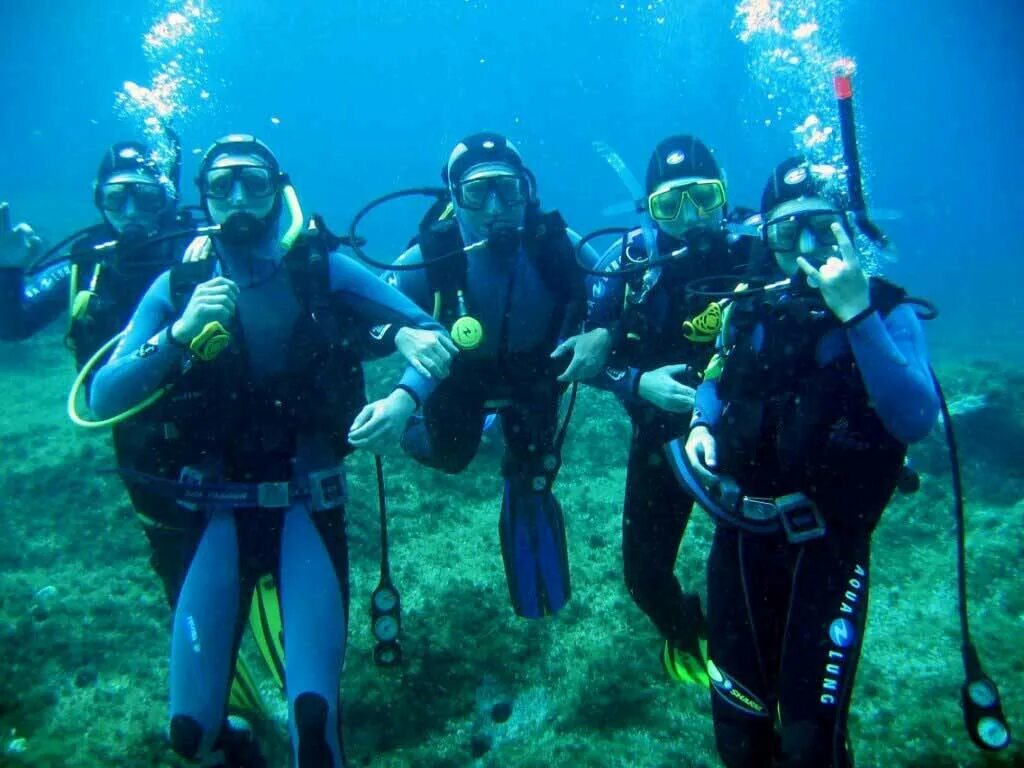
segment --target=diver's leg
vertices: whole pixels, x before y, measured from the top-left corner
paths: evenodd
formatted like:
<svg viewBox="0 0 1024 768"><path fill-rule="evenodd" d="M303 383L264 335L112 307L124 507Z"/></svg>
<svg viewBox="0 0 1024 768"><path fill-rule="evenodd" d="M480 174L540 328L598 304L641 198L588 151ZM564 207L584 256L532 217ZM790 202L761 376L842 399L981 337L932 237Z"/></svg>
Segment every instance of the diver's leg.
<svg viewBox="0 0 1024 768"><path fill-rule="evenodd" d="M223 724L236 643L239 601L239 555L237 535L233 513L229 510L219 510L211 513L182 586L173 620L170 673L170 733L173 749L183 757L210 760Z"/></svg>
<svg viewBox="0 0 1024 768"><path fill-rule="evenodd" d="M150 564L163 585L165 596L170 607L174 608L181 590L190 563L199 542L194 530L185 530L143 523L143 527L150 549Z"/></svg>
<svg viewBox="0 0 1024 768"><path fill-rule="evenodd" d="M414 416L410 419L402 438L402 446L405 452L421 464L453 474L462 471L471 462L479 447L483 430L484 409L481 391L444 381L422 406L422 413Z"/></svg>
<svg viewBox="0 0 1024 768"><path fill-rule="evenodd" d="M571 592L567 546L562 508L552 492L552 486L561 463L554 445L558 411L558 397L554 394L544 399L514 404L502 411L502 425L506 440L506 451L503 463L504 491L499 526L503 558L510 595L515 612L526 619L556 614L570 598Z"/></svg>
<svg viewBox="0 0 1024 768"><path fill-rule="evenodd" d="M670 676L676 680L706 683L702 643L706 638L705 621L698 594L684 592L674 572L678 552L692 509L693 501L675 479L665 457L659 440L652 440L639 430L631 446L627 474L623 520L622 545L625 582L632 598L654 623L665 640L663 661Z"/></svg>
<svg viewBox="0 0 1024 768"><path fill-rule="evenodd" d="M775 764L781 768L849 768L853 764L848 743L847 721L856 670L862 647L867 617L869 586L870 536L866 531L852 532L831 527L825 537L804 544L799 569L793 573L792 607L786 629L779 679L779 729L781 740L781 759Z"/></svg>
<svg viewBox="0 0 1024 768"><path fill-rule="evenodd" d="M286 655L286 687L290 710L290 726L295 768L340 768L343 764L340 728L339 689L346 642L347 567L345 551L330 553L328 547L345 549L341 508L330 512L337 517L335 528L318 530L305 506L297 505L286 512L281 544L280 576Z"/></svg>
<svg viewBox="0 0 1024 768"><path fill-rule="evenodd" d="M708 561L708 670L711 688L711 702L716 744L720 757L727 768L767 768L771 766L775 745L769 667L773 665L772 643L768 599L760 588L761 567L756 550L760 543L752 536L719 524L716 528ZM756 608L766 603L762 611Z"/></svg>

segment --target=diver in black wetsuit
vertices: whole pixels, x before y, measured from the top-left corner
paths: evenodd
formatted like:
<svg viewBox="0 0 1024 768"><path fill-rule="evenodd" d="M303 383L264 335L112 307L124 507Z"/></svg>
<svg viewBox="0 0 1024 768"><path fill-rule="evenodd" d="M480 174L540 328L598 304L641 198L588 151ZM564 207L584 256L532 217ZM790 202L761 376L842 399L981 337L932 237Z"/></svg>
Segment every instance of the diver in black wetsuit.
<svg viewBox="0 0 1024 768"><path fill-rule="evenodd" d="M225 720L229 682L253 586L266 571L274 574L281 598L285 677L294 765L298 768L343 767L339 689L345 652L349 594L345 521L346 486L343 461L356 442L375 452L397 441L413 409L431 392L435 383L409 368L388 397L366 405L362 367L370 327L386 322L439 335L444 331L410 301L349 258L329 252L323 239L305 225L295 192L271 151L254 137L235 134L217 141L202 159L197 180L205 210L220 230L214 240L195 240L182 263L160 276L146 293L112 359L96 374L90 405L101 419L138 409L141 399L160 398L149 408L164 425L164 460L177 462L173 472L129 472L131 482L176 504L191 539L173 621L170 673L170 739L175 752L209 766L262 766L251 742L241 740Z"/></svg>
<svg viewBox="0 0 1024 768"><path fill-rule="evenodd" d="M27 339L49 324L66 309L70 314L66 339L75 356L79 370L101 346L122 330L139 300L154 278L180 257L185 243L165 240L147 248L143 241L176 227L177 190L174 182L152 159L152 151L138 141L113 144L103 155L94 184L94 202L104 221L73 238L69 253L35 269L30 261L41 249L30 227L23 224L11 232L5 202L4 247L0 248L0 339L11 341ZM95 247L105 243L109 245L98 251Z"/></svg>
<svg viewBox="0 0 1024 768"><path fill-rule="evenodd" d="M402 255L386 278L448 327L459 352L439 363L452 371L411 422L403 438L403 449L420 463L451 473L462 472L478 451L486 415L497 412L501 419L506 448L502 469L504 488L499 527L504 565L513 608L520 617L537 618L557 613L570 598L569 566L562 510L551 489L561 464L558 413L560 397L568 382L590 377L603 367L610 336L602 327L579 333L585 310L585 275L577 266L573 247L578 239L557 212L541 213L534 180L516 148L503 135L483 133L467 137L454 148L442 174L451 196L451 208L437 220L425 221L416 244ZM375 334L385 339L393 336L400 349L408 342L403 328L378 329ZM596 262L596 254L588 250L586 258Z"/></svg>
<svg viewBox="0 0 1024 768"><path fill-rule="evenodd" d="M149 285L162 272L180 259L187 241L166 239L147 246L146 240L181 228L177 214L177 157L168 175L153 160L153 150L138 142L122 142L113 145L103 154L94 183L93 200L104 221L74 237L68 253L26 274L30 258L39 248L30 229L25 224L4 235L5 247L0 249L0 339L21 340L34 335L67 309L70 324L65 338L79 370L109 341L123 330ZM163 500L141 493L128 484L127 489L150 544L152 565L163 583L168 600L172 605L181 569L177 529L164 523L170 515ZM137 467L145 455L149 427L140 420L114 425L114 445L120 467ZM88 371L84 381L87 393L91 386L93 371Z"/></svg>
<svg viewBox="0 0 1024 768"><path fill-rule="evenodd" d="M595 322L617 321L613 356L608 368L587 383L614 392L624 404L633 425L625 492L622 550L626 585L635 602L652 620L664 639L661 659L671 680L707 684L702 644L706 635L699 595L684 592L673 571L694 499L679 486L665 460L661 446L687 432L695 388L713 351L721 307L688 294L686 286L707 276L740 275L750 257L751 239L730 235L725 228L727 199L721 169L705 144L692 136L678 135L662 140L651 155L646 176L647 210L657 228L655 259L666 262L626 277L613 275L617 267L639 265L651 258L640 227L629 234L624 250L620 240L607 251L598 268L611 270L611 277L593 277L590 292Z"/></svg>
<svg viewBox="0 0 1024 768"><path fill-rule="evenodd" d="M920 324L901 287L865 275L838 201L814 169L800 157L781 163L769 180L762 197L763 239L775 258L763 278L789 281L736 297L725 312L719 356L697 391L692 428L683 448L677 439L665 451L681 480L715 517L716 527L708 565L709 672L716 744L728 768L846 768L852 765L846 724L865 627L870 579L870 541L874 529L901 476L907 445L925 437L935 424L939 408Z"/></svg>

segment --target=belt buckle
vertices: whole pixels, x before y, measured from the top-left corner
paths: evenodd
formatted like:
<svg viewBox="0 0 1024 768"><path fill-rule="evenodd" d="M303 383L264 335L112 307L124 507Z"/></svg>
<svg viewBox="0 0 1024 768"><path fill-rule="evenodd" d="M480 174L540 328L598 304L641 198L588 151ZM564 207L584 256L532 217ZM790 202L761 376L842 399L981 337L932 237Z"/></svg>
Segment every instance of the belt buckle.
<svg viewBox="0 0 1024 768"><path fill-rule="evenodd" d="M773 500L765 498L744 496L740 504L740 510L743 517L752 520L760 522L766 522L775 519L779 513L776 504Z"/></svg>
<svg viewBox="0 0 1024 768"><path fill-rule="evenodd" d="M347 500L347 490L345 473L343 467L339 467L309 473L308 477L311 506L314 511L321 511L341 507Z"/></svg>
<svg viewBox="0 0 1024 768"><path fill-rule="evenodd" d="M199 467L187 465L180 470L178 482L181 489L181 496L185 498L179 498L177 502L178 506L194 512L199 510L199 504L194 502L184 500L189 498L188 488L195 488L196 492L193 498L198 498L202 495L201 487L205 479L205 474Z"/></svg>
<svg viewBox="0 0 1024 768"><path fill-rule="evenodd" d="M797 544L823 537L826 531L825 523L815 502L803 493L793 493L778 498L775 502L776 508L788 541L793 544Z"/></svg>
<svg viewBox="0 0 1024 768"><path fill-rule="evenodd" d="M257 485L257 502L259 507L264 508L287 508L291 502L290 484L287 482L264 482Z"/></svg>

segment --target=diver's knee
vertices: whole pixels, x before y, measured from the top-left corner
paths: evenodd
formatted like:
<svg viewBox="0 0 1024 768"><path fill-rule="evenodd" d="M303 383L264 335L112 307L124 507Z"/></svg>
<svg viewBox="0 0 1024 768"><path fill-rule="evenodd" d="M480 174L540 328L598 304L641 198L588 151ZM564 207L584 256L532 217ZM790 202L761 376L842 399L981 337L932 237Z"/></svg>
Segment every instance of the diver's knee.
<svg viewBox="0 0 1024 768"><path fill-rule="evenodd" d="M204 733L201 724L189 715L174 715L171 720L169 731L171 746L175 753L187 759L194 759L198 756L203 740Z"/></svg>
<svg viewBox="0 0 1024 768"><path fill-rule="evenodd" d="M334 759L327 740L329 709L327 701L320 695L313 693L303 693L296 698L294 706L295 728L297 736L298 768L334 768Z"/></svg>

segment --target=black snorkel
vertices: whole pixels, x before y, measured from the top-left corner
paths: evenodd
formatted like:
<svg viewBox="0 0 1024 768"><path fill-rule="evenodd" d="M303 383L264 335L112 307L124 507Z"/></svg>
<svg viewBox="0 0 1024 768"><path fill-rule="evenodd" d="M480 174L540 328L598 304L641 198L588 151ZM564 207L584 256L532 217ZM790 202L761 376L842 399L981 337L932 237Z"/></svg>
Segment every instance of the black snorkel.
<svg viewBox="0 0 1024 768"><path fill-rule="evenodd" d="M854 115L852 77L855 70L852 60L847 59L837 61L833 66L833 86L837 104L841 140L851 214L859 230L881 249L887 247L889 243L887 236L868 216L864 194Z"/></svg>
<svg viewBox="0 0 1024 768"><path fill-rule="evenodd" d="M976 646L972 642L969 628L966 571L965 519L962 482L958 450L948 404L933 369L931 373L940 402L945 436L949 451L956 531L958 612L960 623L962 660L965 676L961 694L966 728L971 739L977 746L986 751L1001 751L1009 745L1011 740L1010 728L1003 711L997 685L984 672ZM883 248L889 246L888 238L869 217L864 196L854 117L852 80L854 66L851 60L840 60L833 65L833 85L837 103L850 209L851 214L858 229L875 244ZM910 303L923 304L929 311L921 319L933 319L937 314L935 308L926 302L913 299Z"/></svg>

